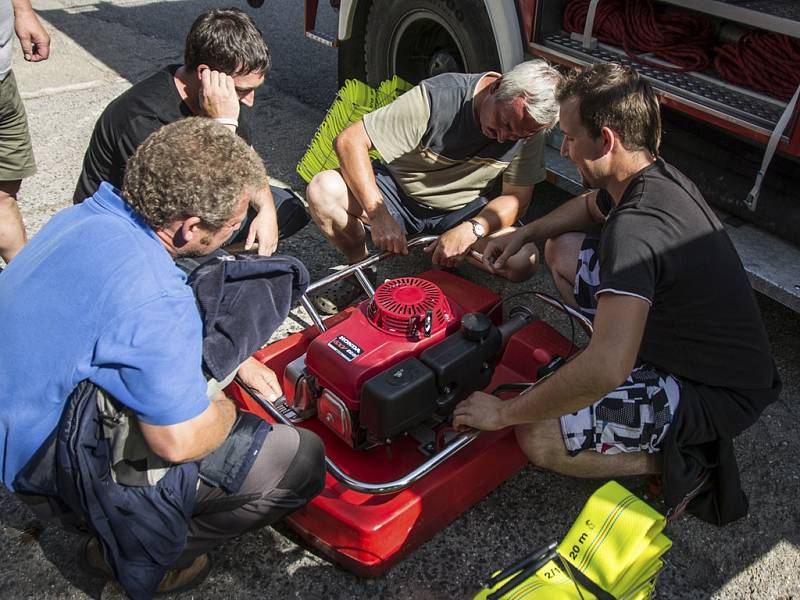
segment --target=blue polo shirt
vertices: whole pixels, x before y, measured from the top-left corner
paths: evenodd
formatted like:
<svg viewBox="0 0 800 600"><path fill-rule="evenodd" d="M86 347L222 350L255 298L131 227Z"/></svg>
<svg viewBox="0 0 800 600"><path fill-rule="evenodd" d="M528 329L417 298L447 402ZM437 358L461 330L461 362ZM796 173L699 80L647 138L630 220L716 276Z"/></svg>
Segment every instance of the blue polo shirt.
<svg viewBox="0 0 800 600"><path fill-rule="evenodd" d="M208 406L206 383L201 370L202 326L195 299L185 277L152 230L119 196L117 190L105 182L90 200L58 212L0 274L0 471L4 485L12 490L14 478L57 425L68 396L78 382L89 378L151 425L171 425L200 415Z"/></svg>

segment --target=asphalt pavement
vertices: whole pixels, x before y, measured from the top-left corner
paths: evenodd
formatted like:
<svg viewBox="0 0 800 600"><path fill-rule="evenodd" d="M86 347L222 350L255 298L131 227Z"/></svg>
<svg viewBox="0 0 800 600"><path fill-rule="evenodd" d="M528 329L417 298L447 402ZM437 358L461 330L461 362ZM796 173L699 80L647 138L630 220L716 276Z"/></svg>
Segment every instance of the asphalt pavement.
<svg viewBox="0 0 800 600"><path fill-rule="evenodd" d="M471 597L483 576L545 542L561 538L599 482L571 480L527 466L382 577L363 580L335 566L301 544L284 528L261 530L221 547L212 554L214 569L202 587L175 597L228 600L232 598L344 598L437 599ZM181 62L182 42L190 23L202 9L220 4L196 0L157 2L138 0L87 3L82 0L41 0L33 2L53 38L52 58L44 64L24 64L17 46L14 67L28 112L40 172L23 184L20 205L31 236L55 212L69 205L93 123L106 104L130 85L164 64ZM760 421L737 440L736 446L744 487L750 497L750 516L720 529L688 517L671 526L667 533L674 542L658 585L656 599L784 599L800 597L800 317L763 297L760 301L784 387L781 400L767 409ZM256 101L255 144L268 166L271 176L303 193L304 185L294 169L336 91L336 52L303 38L302 0L268 0L258 11L236 3L254 16L271 47L274 67ZM38 521L5 490L0 490L0 598L120 598L115 586L90 579L77 570L74 555L80 538ZM299 256L317 279L341 260L311 224L279 247L278 251ZM560 191L544 184L536 191L536 211L544 212L565 198ZM386 269L386 276L408 274L425 268L424 258L399 260ZM322 27L333 32L336 20L326 2L320 2ZM464 273L504 293L518 290L500 285L468 268ZM526 287L553 289L544 270ZM291 320L281 332L298 328ZM622 483L641 487L640 479Z"/></svg>

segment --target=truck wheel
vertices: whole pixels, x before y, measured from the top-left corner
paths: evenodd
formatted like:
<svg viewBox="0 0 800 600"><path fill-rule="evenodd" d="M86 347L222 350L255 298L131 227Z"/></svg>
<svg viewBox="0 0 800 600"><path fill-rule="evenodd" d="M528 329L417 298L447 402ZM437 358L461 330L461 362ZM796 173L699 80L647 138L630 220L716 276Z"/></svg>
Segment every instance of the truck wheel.
<svg viewBox="0 0 800 600"><path fill-rule="evenodd" d="M374 0L370 9L364 43L367 82L374 86L395 74L412 83L446 72L476 72L500 69L500 62L490 21L482 0L411 0L400 2L393 0Z"/></svg>

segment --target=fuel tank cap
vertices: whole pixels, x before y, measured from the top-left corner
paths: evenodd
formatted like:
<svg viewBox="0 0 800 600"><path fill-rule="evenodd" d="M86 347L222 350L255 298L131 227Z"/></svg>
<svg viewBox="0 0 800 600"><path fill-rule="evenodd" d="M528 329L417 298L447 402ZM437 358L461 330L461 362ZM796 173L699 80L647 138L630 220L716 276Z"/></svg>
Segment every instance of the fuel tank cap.
<svg viewBox="0 0 800 600"><path fill-rule="evenodd" d="M464 337L469 340L479 342L485 340L489 334L492 326L491 320L485 314L478 312L473 312L463 315L461 323Z"/></svg>

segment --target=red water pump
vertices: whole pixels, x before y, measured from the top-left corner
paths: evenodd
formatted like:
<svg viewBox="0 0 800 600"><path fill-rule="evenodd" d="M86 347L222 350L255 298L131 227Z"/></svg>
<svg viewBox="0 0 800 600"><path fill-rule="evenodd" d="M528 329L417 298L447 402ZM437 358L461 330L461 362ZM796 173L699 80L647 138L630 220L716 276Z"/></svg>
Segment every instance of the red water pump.
<svg viewBox="0 0 800 600"><path fill-rule="evenodd" d="M294 389L287 402L302 419L315 416L353 448L362 448L384 443L426 421L440 422L448 416L455 405L474 391L488 386L505 340L533 317L527 313L495 326L486 314L478 313L460 314L460 309L450 303L440 287L430 280L413 277L402 277L387 281L377 288L372 299L363 301L347 318L316 337L310 344L306 353L287 367L286 377Z"/></svg>
<svg viewBox="0 0 800 600"><path fill-rule="evenodd" d="M242 407L275 422L314 431L324 442L328 474L324 490L307 505L287 517L288 525L321 553L361 576L378 576L527 464L511 428L488 432L469 431L453 432L447 424L454 405L475 390L518 390L545 375L557 356L569 356L573 345L542 320L533 318L528 309L513 309L503 322L498 297L489 289L451 273L437 270L385 282L374 291L373 298L323 321L307 297L300 301L315 324L261 349L255 357L282 377L285 402L272 403L243 386L234 385L228 390ZM371 291L361 270L372 266L383 258L373 257L312 284L310 293L348 276L355 276L367 292ZM580 321L582 317L556 301L540 299ZM431 236L409 241L409 248L424 246L436 238Z"/></svg>

